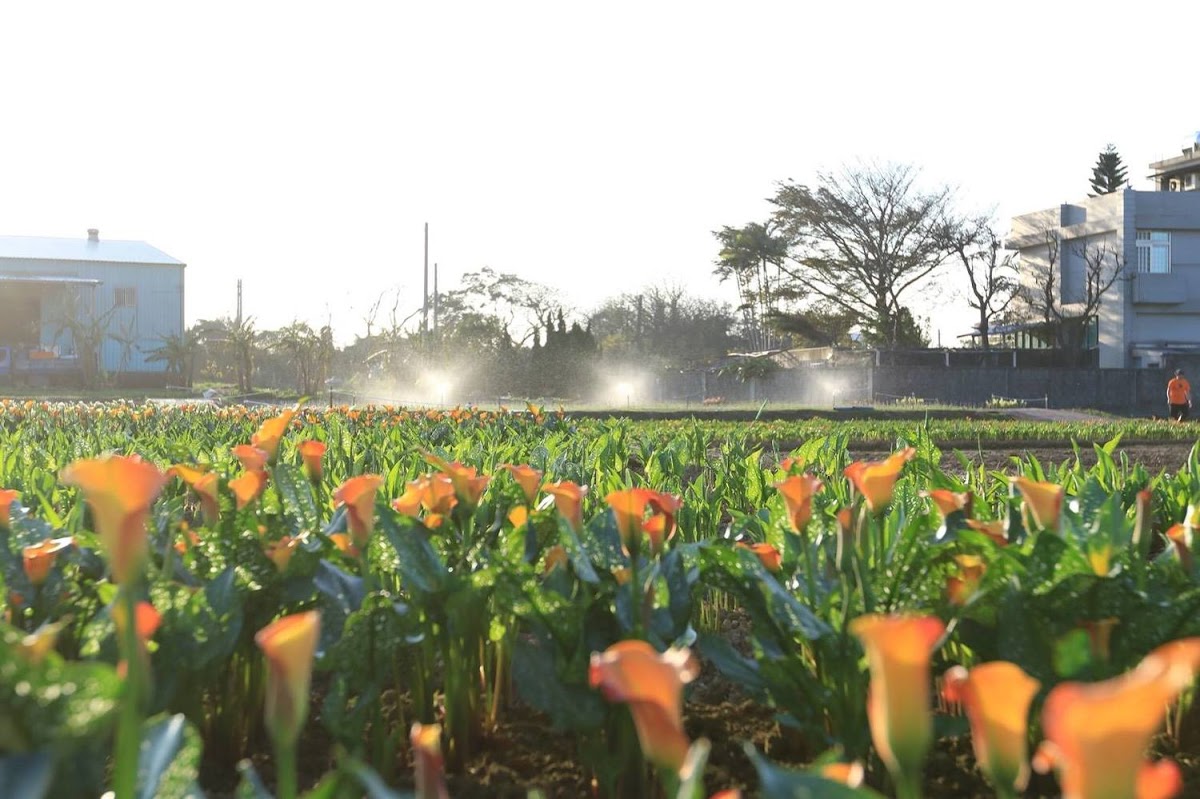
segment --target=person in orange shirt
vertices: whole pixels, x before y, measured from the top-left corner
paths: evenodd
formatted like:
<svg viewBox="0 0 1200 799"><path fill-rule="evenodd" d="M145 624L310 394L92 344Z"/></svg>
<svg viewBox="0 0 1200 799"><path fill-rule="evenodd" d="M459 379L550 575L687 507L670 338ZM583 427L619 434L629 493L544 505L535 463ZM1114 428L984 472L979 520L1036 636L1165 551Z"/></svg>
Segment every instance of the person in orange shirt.
<svg viewBox="0 0 1200 799"><path fill-rule="evenodd" d="M1187 420L1192 401L1189 382L1184 378L1181 369L1176 369L1173 377L1167 384L1167 396L1170 417L1176 421L1181 422Z"/></svg>

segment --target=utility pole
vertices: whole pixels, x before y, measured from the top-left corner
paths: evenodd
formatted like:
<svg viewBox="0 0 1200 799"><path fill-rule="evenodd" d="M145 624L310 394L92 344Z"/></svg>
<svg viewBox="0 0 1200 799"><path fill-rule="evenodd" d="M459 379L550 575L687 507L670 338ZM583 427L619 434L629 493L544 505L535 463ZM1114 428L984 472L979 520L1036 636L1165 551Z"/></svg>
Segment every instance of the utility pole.
<svg viewBox="0 0 1200 799"><path fill-rule="evenodd" d="M427 338L428 331L429 303L429 264L428 260L429 248L429 227L427 221L424 226L424 266L422 320L421 329L422 340Z"/></svg>
<svg viewBox="0 0 1200 799"><path fill-rule="evenodd" d="M243 282L240 278L237 280L236 303L236 325L240 328L243 318Z"/></svg>

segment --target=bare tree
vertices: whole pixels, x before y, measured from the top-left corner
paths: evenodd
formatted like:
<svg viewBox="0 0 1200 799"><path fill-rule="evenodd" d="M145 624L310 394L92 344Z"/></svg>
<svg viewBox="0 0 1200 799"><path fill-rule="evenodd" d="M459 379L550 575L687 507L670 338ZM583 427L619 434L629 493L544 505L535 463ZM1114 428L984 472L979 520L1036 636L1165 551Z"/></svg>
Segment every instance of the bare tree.
<svg viewBox="0 0 1200 799"><path fill-rule="evenodd" d="M894 346L899 335L903 295L937 269L950 254L944 234L950 217L951 191L946 187L923 190L917 186L918 170L910 165L870 165L843 168L839 173L819 173L814 187L788 182L781 183L772 201L777 207L775 217L789 237L792 249L790 260L782 269L796 290L817 295L831 305L856 314L864 328L870 329L878 340Z"/></svg>
<svg viewBox="0 0 1200 799"><path fill-rule="evenodd" d="M1035 257L1022 260L1022 268L1025 276L1017 292L1023 317L1036 319L1042 324L1045 334L1053 336L1052 345L1062 348L1060 331L1063 314L1059 294L1059 265L1061 246L1058 230L1048 226L1041 229L1040 236L1045 255L1043 260L1038 252Z"/></svg>
<svg viewBox="0 0 1200 799"><path fill-rule="evenodd" d="M1056 229L1048 226L1041 231L1045 258L1029 259L1020 293L1027 315L1039 321L1055 347L1078 356L1087 349L1089 329L1097 320L1106 296L1117 282L1128 279L1124 254L1104 236L1099 239L1081 239L1070 244L1064 258L1063 244Z"/></svg>
<svg viewBox="0 0 1200 799"><path fill-rule="evenodd" d="M1017 283L1015 263L1016 252L1005 250L1002 238L996 233L991 218L980 216L959 223L947 225L944 231L946 245L956 256L968 278L968 305L977 311L979 320L977 325L983 350L990 349L989 334L993 321L1007 310L1016 296Z"/></svg>
<svg viewBox="0 0 1200 799"><path fill-rule="evenodd" d="M1116 282L1128 279L1124 254L1104 237L1100 242L1081 241L1073 249L1075 255L1083 261L1083 282L1081 300L1078 315L1087 322L1097 317L1106 295Z"/></svg>

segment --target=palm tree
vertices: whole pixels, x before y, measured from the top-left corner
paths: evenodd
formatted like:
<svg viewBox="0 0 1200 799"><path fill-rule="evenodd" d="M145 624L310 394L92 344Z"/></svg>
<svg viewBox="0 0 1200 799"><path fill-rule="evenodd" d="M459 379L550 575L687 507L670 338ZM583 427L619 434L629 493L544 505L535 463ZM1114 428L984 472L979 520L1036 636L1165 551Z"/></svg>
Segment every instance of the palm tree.
<svg viewBox="0 0 1200 799"><path fill-rule="evenodd" d="M780 266L788 255L788 239L776 233L772 223L763 224L751 222L741 228L726 227L713 233L721 245L714 272L722 279L734 278L738 288L746 331L752 348L758 350L767 349L774 343L767 325L777 313L779 300L778 283Z"/></svg>
<svg viewBox="0 0 1200 799"><path fill-rule="evenodd" d="M255 354L261 335L255 328L253 316L237 320L226 318L198 323L197 327L201 329L205 343L223 345L229 348L229 354L235 366L239 393L247 394L252 392L252 378Z"/></svg>
<svg viewBox="0 0 1200 799"><path fill-rule="evenodd" d="M177 376L184 387L191 388L194 380L195 361L200 345L200 331L196 326L179 334L171 334L160 338L162 344L149 352L146 359L150 362L166 362L166 373Z"/></svg>

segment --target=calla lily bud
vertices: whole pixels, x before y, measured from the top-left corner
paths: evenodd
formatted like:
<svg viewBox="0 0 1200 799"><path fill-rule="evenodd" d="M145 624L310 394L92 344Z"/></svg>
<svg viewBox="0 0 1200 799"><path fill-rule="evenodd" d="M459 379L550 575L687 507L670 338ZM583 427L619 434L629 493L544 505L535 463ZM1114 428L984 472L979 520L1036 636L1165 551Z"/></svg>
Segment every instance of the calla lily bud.
<svg viewBox="0 0 1200 799"><path fill-rule="evenodd" d="M265 655L267 667L265 718L267 729L278 746L293 746L307 718L313 660L319 637L320 618L316 610L282 617L256 633L255 642Z"/></svg>

